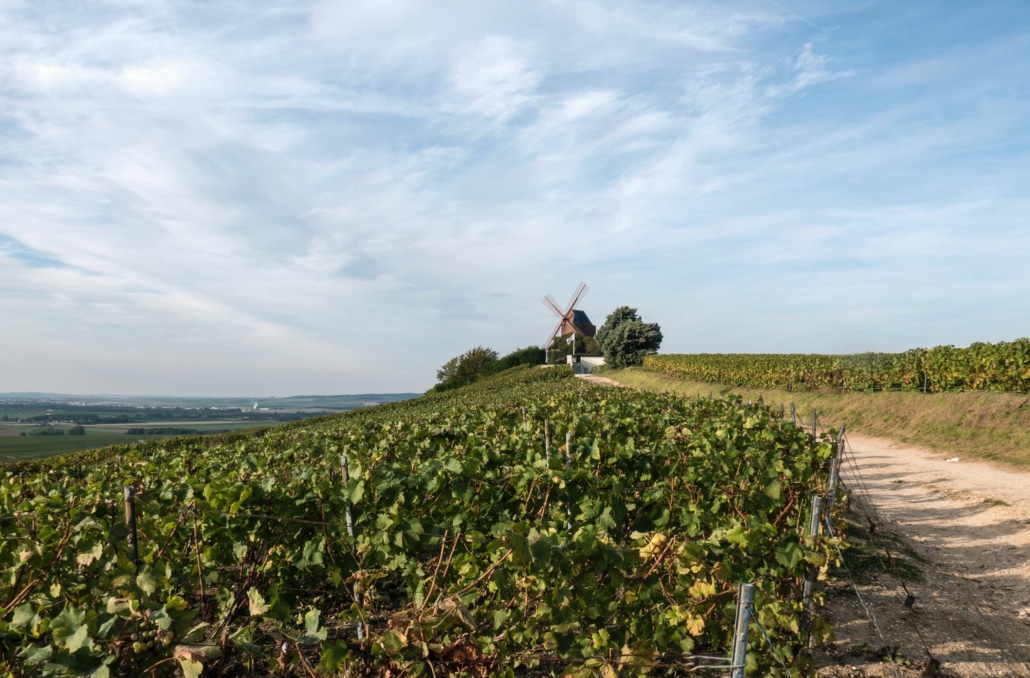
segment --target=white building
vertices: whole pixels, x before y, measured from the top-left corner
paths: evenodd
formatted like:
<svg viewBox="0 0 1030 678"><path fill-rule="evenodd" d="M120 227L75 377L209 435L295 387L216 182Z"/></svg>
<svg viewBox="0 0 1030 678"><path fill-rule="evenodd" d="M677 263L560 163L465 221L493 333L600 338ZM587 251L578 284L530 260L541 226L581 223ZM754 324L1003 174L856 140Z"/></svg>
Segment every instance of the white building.
<svg viewBox="0 0 1030 678"><path fill-rule="evenodd" d="M575 374L591 374L599 367L605 364L604 358L600 356L579 356L567 355L567 364L573 367Z"/></svg>

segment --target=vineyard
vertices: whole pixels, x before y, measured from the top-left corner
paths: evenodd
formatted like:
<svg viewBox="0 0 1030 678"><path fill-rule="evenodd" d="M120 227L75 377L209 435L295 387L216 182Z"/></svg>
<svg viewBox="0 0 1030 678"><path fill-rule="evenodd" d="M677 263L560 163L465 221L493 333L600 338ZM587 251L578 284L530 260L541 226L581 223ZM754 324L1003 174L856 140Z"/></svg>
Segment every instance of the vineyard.
<svg viewBox="0 0 1030 678"><path fill-rule="evenodd" d="M975 343L964 349L947 346L912 350L901 353L870 353L850 355L779 354L677 354L648 356L644 360L645 369L693 380L752 388L772 388L799 391L827 388L854 391L875 391L888 390L940 392L957 391L991 391L1030 392L1030 339L1021 338L1011 342Z"/></svg>
<svg viewBox="0 0 1030 678"><path fill-rule="evenodd" d="M702 656L726 657L732 639L737 583L755 583L755 614L770 639L752 633L747 656L749 675L779 675L785 665L804 675L805 619L799 588L809 569L826 566L833 541L804 538L809 494L821 488L832 449L763 407L731 399L685 399L586 385L563 369L516 369L473 386L410 401L308 420L253 434L154 441L0 468L0 570L0 673L16 676L381 675L509 675L632 676L681 675Z"/></svg>

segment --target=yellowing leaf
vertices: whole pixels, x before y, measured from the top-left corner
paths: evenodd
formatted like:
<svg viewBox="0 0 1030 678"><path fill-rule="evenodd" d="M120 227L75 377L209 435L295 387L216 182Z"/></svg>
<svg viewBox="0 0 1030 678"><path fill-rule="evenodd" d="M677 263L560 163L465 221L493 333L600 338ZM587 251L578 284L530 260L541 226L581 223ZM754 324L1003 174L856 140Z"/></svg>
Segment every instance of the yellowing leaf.
<svg viewBox="0 0 1030 678"><path fill-rule="evenodd" d="M185 659L179 658L180 667L181 667L185 678L199 678L203 671L203 663L189 659Z"/></svg>
<svg viewBox="0 0 1030 678"><path fill-rule="evenodd" d="M705 624L703 618L699 616L690 615L684 623L689 634L696 637L701 635L703 632Z"/></svg>
<svg viewBox="0 0 1030 678"><path fill-rule="evenodd" d="M268 612L270 608L261 594L256 588L251 588L247 591L249 606L249 612L251 616L260 616Z"/></svg>
<svg viewBox="0 0 1030 678"><path fill-rule="evenodd" d="M713 583L703 580L697 580L689 589L689 593L697 600L703 600L711 597L716 594L716 588Z"/></svg>
<svg viewBox="0 0 1030 678"><path fill-rule="evenodd" d="M647 545L641 548L639 552L641 559L646 561L654 558L658 556L664 543L666 542L667 538L663 533L656 533L651 538Z"/></svg>

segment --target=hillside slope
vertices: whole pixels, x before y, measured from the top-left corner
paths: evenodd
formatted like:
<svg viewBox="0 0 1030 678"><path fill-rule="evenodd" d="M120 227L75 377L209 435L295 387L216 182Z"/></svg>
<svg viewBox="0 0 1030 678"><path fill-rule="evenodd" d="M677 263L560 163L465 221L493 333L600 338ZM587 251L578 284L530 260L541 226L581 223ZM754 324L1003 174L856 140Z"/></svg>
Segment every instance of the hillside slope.
<svg viewBox="0 0 1030 678"><path fill-rule="evenodd" d="M838 427L843 423L853 430L906 443L925 446L964 457L975 457L1023 469L1030 468L1030 396L1001 393L974 392L929 394L907 392L849 393L818 391L798 392L770 389L751 389L688 381L640 369L604 372L604 376L620 383L647 391L676 393L688 397L715 395L736 395L746 400L761 401L778 411L782 407L789 413L791 403L795 404L799 424L811 428L812 409L817 410L819 429Z"/></svg>
<svg viewBox="0 0 1030 678"><path fill-rule="evenodd" d="M822 490L831 446L784 422L776 412L735 399L694 400L588 385L557 368L516 370L462 389L342 415L331 415L217 441L201 438L177 438L5 467L0 490L0 514L7 538L0 544L0 667L25 676L51 665L54 675L171 675L177 670L237 675L270 672L293 675L357 673L415 675L461 670L477 675L612 671L648 676L652 667L683 669L729 653L738 581L755 583L755 613L775 645L752 635L746 660L758 673L775 674L783 662L807 670L798 587L809 568L827 562L832 544L802 537L809 495ZM125 525L122 490L133 488L137 536Z"/></svg>

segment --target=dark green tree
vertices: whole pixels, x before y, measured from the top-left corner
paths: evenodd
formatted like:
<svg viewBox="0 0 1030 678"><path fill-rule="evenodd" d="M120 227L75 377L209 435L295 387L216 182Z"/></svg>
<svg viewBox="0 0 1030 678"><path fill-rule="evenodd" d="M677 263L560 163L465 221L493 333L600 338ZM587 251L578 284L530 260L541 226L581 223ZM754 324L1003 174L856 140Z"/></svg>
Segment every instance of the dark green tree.
<svg viewBox="0 0 1030 678"><path fill-rule="evenodd" d="M644 323L634 308L623 306L612 312L598 331L597 336L607 366L617 369L642 364L644 356L656 353L663 339L660 327L657 323Z"/></svg>
<svg viewBox="0 0 1030 678"><path fill-rule="evenodd" d="M479 346L453 358L443 365L437 372L438 383L433 387L433 391L444 391L469 384L495 371L495 367L498 360L498 353L491 349Z"/></svg>
<svg viewBox="0 0 1030 678"><path fill-rule="evenodd" d="M81 425L77 425L67 430L67 435L85 435L86 433L85 427Z"/></svg>
<svg viewBox="0 0 1030 678"><path fill-rule="evenodd" d="M499 371L512 368L519 365L537 366L543 364L545 357L545 350L538 346L532 345L514 351L500 358L495 365L495 370Z"/></svg>
<svg viewBox="0 0 1030 678"><path fill-rule="evenodd" d="M621 306L610 313L596 333L596 339L603 352L605 344L609 335L620 325L627 322L638 321L642 321L641 317L637 314L637 309L627 306Z"/></svg>

